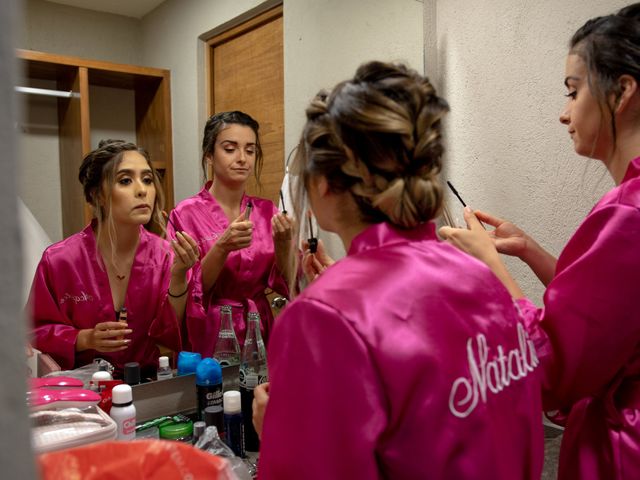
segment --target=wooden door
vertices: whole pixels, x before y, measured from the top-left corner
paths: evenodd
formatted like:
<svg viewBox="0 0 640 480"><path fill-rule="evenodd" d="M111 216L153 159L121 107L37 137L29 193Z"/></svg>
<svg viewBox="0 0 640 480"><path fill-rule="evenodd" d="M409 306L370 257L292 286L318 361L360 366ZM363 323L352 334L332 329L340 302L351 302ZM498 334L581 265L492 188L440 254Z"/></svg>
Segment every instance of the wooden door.
<svg viewBox="0 0 640 480"><path fill-rule="evenodd" d="M241 110L255 118L260 123L260 138L264 154L264 162L260 179L261 189L252 180L246 189L249 194L267 198L277 203L279 199L279 191L284 173L284 92L283 69L283 26L282 7L281 5L214 37L207 42L207 91L209 107L209 115L219 112L233 110Z"/></svg>

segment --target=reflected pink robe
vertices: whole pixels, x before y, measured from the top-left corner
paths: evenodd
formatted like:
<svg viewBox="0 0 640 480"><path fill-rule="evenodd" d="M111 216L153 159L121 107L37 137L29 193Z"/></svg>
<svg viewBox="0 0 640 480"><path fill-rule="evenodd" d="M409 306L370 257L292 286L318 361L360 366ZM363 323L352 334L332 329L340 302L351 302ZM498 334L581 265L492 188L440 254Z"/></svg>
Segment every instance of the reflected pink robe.
<svg viewBox="0 0 640 480"><path fill-rule="evenodd" d="M384 223L371 226L354 239L347 256L328 269L285 309L276 322L269 347L270 399L265 416L260 459L260 480L315 479L321 480L396 479L540 479L543 456L543 440L538 360L508 292L485 266L437 239L432 222L410 231L397 230Z"/></svg>
<svg viewBox="0 0 640 480"><path fill-rule="evenodd" d="M211 292L206 293L202 290L200 263L194 267L193 288L187 305L186 322L189 343L185 347L206 356L212 356L220 326L220 305L229 305L233 306L233 318L236 335L242 347L246 332L246 314L248 310L257 308L261 318L261 332L266 343L274 320L270 306L265 294L265 289L269 288L283 294L289 294L286 282L276 266L274 244L272 237L271 219L278 211L275 205L269 200L244 195L241 202L241 211L245 210L248 200L253 204L251 219L253 223L253 237L251 246L230 253ZM203 258L216 240L229 227L229 222L223 210L209 191L212 182L208 182L198 194L179 203L169 216L178 231L184 230L197 241ZM168 227L168 236L173 238L175 231L171 223Z"/></svg>
<svg viewBox="0 0 640 480"><path fill-rule="evenodd" d="M545 408L570 410L561 448L559 479L640 479L640 309L638 305L640 284L640 158L630 164L622 184L608 192L596 205L580 226L560 255L555 275L544 296L544 311L526 300L519 301L523 312L534 327L540 322L539 352L546 377L543 397Z"/></svg>
<svg viewBox="0 0 640 480"><path fill-rule="evenodd" d="M93 328L98 322L115 321L115 312L107 273L97 251L95 237L90 225L84 230L48 247L45 251L36 271L29 298L29 305L32 310L34 346L40 350L51 355L65 370L91 363L94 357L104 358L116 366L116 372L121 372L125 362L138 361L142 367L155 370L159 356L158 343L178 351L181 343L177 318L167 296L173 253L167 242L140 227L140 241L134 258L124 304L128 312L128 325L133 331L128 337L133 341L123 352L103 353L92 350L75 353L76 338L80 329Z"/></svg>

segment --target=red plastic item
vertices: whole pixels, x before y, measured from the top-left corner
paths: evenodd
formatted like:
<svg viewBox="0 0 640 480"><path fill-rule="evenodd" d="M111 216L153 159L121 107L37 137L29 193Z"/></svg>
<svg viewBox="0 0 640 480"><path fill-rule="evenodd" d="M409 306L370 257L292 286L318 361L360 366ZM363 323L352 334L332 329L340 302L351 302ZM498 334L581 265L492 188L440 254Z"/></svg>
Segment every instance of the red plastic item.
<svg viewBox="0 0 640 480"><path fill-rule="evenodd" d="M189 479L196 480L235 480L226 459L198 450L190 445L179 442L160 440L137 440L132 442L118 441L105 442L39 455L38 460L41 478L45 480L66 480L76 478L86 480L144 480L148 479L159 480Z"/></svg>

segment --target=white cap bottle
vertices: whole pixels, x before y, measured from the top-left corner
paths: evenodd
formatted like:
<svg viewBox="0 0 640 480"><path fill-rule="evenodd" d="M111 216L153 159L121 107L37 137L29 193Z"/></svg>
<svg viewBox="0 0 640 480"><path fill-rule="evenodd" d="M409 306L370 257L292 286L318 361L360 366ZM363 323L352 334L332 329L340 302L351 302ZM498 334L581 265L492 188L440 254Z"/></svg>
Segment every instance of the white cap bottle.
<svg viewBox="0 0 640 480"><path fill-rule="evenodd" d="M96 371L92 376L90 384L90 389L98 392L100 391L99 384L100 381L108 381L113 380L112 375L107 371Z"/></svg>
<svg viewBox="0 0 640 480"><path fill-rule="evenodd" d="M132 400L132 390L130 385L125 384L121 384L115 386L112 390L112 407L110 411L110 415L117 425L117 440L131 440L135 439L136 415L136 410Z"/></svg>
<svg viewBox="0 0 640 480"><path fill-rule="evenodd" d="M173 377L173 372L169 365L169 358L166 356L159 356L159 367L157 371L157 381L169 379Z"/></svg>

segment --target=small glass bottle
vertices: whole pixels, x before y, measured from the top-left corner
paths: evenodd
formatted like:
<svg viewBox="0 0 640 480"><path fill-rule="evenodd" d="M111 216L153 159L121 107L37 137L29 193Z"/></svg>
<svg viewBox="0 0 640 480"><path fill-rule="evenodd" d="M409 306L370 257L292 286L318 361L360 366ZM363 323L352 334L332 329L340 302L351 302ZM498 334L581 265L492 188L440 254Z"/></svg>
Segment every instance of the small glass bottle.
<svg viewBox="0 0 640 480"><path fill-rule="evenodd" d="M254 394L254 388L258 385L268 381L267 361L265 345L261 335L260 326L260 315L256 312L248 312L248 327L247 334L242 352L239 376L242 410L244 424L245 440L245 446L248 451L259 451L260 442L252 422L252 406Z"/></svg>
<svg viewBox="0 0 640 480"><path fill-rule="evenodd" d="M222 367L239 365L241 353L238 341L234 330L232 314L232 307L229 305L224 305L220 307L221 317L220 329L214 351L213 357L219 362Z"/></svg>
<svg viewBox="0 0 640 480"><path fill-rule="evenodd" d="M169 358L166 356L159 356L159 367L157 371L157 380L159 381L168 379L173 378L173 372L169 365Z"/></svg>

